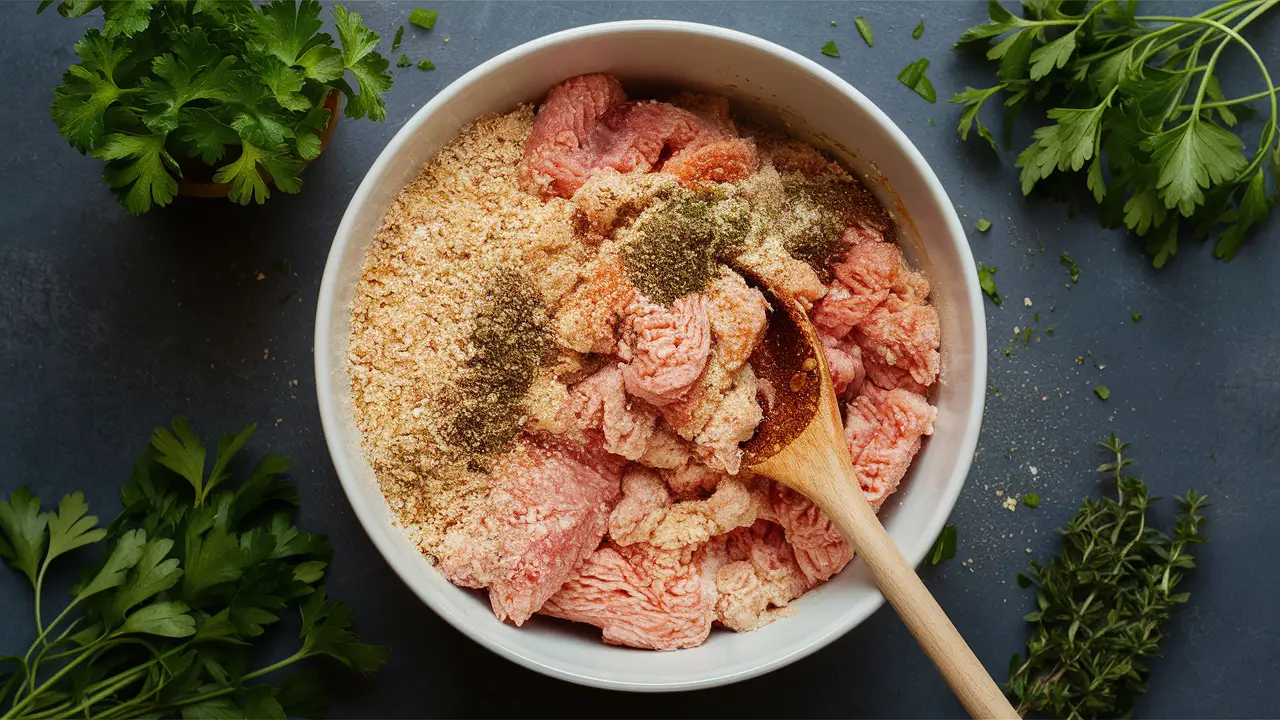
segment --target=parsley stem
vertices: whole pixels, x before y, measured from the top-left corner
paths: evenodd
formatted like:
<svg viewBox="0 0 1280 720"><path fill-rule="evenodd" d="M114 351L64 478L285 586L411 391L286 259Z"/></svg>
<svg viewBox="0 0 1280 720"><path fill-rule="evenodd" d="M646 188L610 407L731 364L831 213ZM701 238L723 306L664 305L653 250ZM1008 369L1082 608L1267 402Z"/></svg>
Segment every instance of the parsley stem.
<svg viewBox="0 0 1280 720"><path fill-rule="evenodd" d="M1226 100L1201 103L1200 109L1209 109L1221 107L1226 107L1254 101L1268 97L1280 92L1280 88L1273 88L1272 90L1262 91L1247 96ZM1189 105L1181 105L1177 109L1180 113L1194 109Z"/></svg>
<svg viewBox="0 0 1280 720"><path fill-rule="evenodd" d="M300 650L295 654L275 663L246 674L241 678L241 682L255 679L310 657L311 653ZM183 699L172 704L176 707L201 702L233 693L242 688L226 687L189 698Z"/></svg>

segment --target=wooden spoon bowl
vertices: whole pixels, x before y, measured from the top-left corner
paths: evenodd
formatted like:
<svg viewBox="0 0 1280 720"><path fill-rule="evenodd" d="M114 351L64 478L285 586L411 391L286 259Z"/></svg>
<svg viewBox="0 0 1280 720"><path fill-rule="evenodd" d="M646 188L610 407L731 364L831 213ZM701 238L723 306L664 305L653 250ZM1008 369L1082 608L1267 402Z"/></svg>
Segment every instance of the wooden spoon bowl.
<svg viewBox="0 0 1280 720"><path fill-rule="evenodd" d="M764 338L752 358L753 370L773 387L775 397L754 437L744 445L744 464L750 472L770 478L801 493L823 509L871 571L878 586L946 680L971 716L977 718L1017 718L1016 712L885 531L860 488L842 428L837 399L829 376L822 343L799 302L784 293L774 291L766 280L757 276L755 280L774 307Z"/></svg>

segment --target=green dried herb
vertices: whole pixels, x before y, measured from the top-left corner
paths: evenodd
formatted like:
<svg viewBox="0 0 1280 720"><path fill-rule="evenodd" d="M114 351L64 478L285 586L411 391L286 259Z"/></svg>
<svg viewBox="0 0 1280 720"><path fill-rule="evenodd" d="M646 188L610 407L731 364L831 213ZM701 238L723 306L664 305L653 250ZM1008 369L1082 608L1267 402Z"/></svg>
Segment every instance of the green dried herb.
<svg viewBox="0 0 1280 720"><path fill-rule="evenodd" d="M957 534L957 529L955 525L945 525L930 551L930 565L937 565L953 558L956 554Z"/></svg>
<svg viewBox="0 0 1280 720"><path fill-rule="evenodd" d="M1113 433L1102 445L1114 459L1098 468L1115 482L1116 498L1085 499L1074 517L1062 530L1062 551L1047 564L1031 563L1030 575L1017 575L1020 587L1035 587L1036 609L1024 618L1034 625L1024 660L1018 653L1011 659L1008 689L1021 714L1036 713L1065 718L1089 718L1128 715L1136 696L1146 692L1147 660L1158 655L1164 626L1176 608L1189 600L1189 594L1175 592L1187 571L1196 567L1190 548L1207 540L1201 530L1206 497L1191 490L1177 500L1180 508L1172 535L1152 526L1146 512L1159 499L1149 497L1143 480L1123 473L1133 460L1123 456L1127 447Z"/></svg>
<svg viewBox="0 0 1280 720"><path fill-rule="evenodd" d="M834 58L840 58L840 53L834 41L828 41L821 49L822 54Z"/></svg>

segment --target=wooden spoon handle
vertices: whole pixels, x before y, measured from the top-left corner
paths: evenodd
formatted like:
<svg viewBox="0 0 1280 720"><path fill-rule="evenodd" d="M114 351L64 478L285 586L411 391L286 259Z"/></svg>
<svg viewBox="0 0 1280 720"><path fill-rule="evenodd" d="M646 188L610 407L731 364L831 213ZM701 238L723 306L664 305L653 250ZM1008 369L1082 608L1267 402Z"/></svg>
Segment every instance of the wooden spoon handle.
<svg viewBox="0 0 1280 720"><path fill-rule="evenodd" d="M865 502L853 471L846 463L838 463L834 483L823 483L819 493L835 484L852 485L853 491L833 492L830 497L814 498L829 514L836 525L871 569L878 586L973 718L1019 718L1017 713L889 536L869 504Z"/></svg>

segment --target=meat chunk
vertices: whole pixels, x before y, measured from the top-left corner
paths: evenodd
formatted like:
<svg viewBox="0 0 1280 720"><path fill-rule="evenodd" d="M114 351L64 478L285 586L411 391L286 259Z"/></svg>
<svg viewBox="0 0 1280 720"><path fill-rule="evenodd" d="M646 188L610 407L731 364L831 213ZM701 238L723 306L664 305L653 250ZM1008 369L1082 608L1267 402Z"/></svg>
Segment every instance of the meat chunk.
<svg viewBox="0 0 1280 720"><path fill-rule="evenodd" d="M827 289L813 268L806 262L796 259L780 248L764 246L745 253L737 258L736 263L760 277L767 279L770 285L782 293L796 298L806 310L812 308L814 303L826 293Z"/></svg>
<svg viewBox="0 0 1280 720"><path fill-rule="evenodd" d="M701 121L725 136L734 136L738 134L735 124L732 119L730 102L727 97L720 95L699 93L684 91L673 96L667 101L672 105L692 113Z"/></svg>
<svg viewBox="0 0 1280 720"><path fill-rule="evenodd" d="M863 366L861 350L857 345L847 339L836 339L828 335L819 333L836 395L843 397L850 394L854 396L858 393L866 377L866 372Z"/></svg>
<svg viewBox="0 0 1280 720"><path fill-rule="evenodd" d="M749 365L744 365L738 372L731 387L717 406L711 417L695 437L694 452L701 460L711 467L722 470L732 475L739 471L743 454L739 444L751 439L763 418L763 411L757 399L757 388L754 373Z"/></svg>
<svg viewBox="0 0 1280 720"><path fill-rule="evenodd" d="M763 337L766 328L768 304L763 295L758 289L748 286L741 276L726 269L721 277L707 288L706 295L708 299L707 312L712 334L720 360L729 372L736 372L748 359Z"/></svg>
<svg viewBox="0 0 1280 720"><path fill-rule="evenodd" d="M496 617L520 625L542 606L597 547L606 530L611 506L619 492L621 467L605 453L591 450L579 452L560 445L526 436L494 464L491 486L479 513L451 528L444 538L441 569L449 580L464 587L487 588Z"/></svg>
<svg viewBox="0 0 1280 720"><path fill-rule="evenodd" d="M848 334L853 327L864 320L894 292L901 300L914 304L923 304L929 292L929 284L923 275L908 268L900 250L895 244L871 240L859 240L854 243L841 261L832 265L836 279L825 295L814 307L813 318L815 325L826 333L838 339Z"/></svg>
<svg viewBox="0 0 1280 720"><path fill-rule="evenodd" d="M880 363L906 371L915 382L926 387L936 380L940 371L940 323L938 313L932 305L900 299L897 295L891 295L855 327L853 336L864 355Z"/></svg>
<svg viewBox="0 0 1280 720"><path fill-rule="evenodd" d="M611 513L609 535L620 547L642 542L667 550L699 545L718 535L749 525L755 521L759 504L745 484L737 479L727 478L718 485L711 497L704 500L684 500L673 504L666 487L653 471L639 470L624 477L623 498Z"/></svg>
<svg viewBox="0 0 1280 720"><path fill-rule="evenodd" d="M861 486L868 502L877 509L897 487L920 448L922 436L932 434L936 410L920 395L901 389L883 390L873 384L867 384L860 395L846 407L845 433Z"/></svg>
<svg viewBox="0 0 1280 720"><path fill-rule="evenodd" d="M575 77L553 88L537 115L525 148L519 176L526 190L570 198L593 173L606 169L647 172L658 167L666 157L672 172L685 179L726 181L740 179L756 169L756 155L753 143L728 136L721 122L709 122L691 112L670 104L651 101L628 102L616 78L598 74Z"/></svg>
<svg viewBox="0 0 1280 720"><path fill-rule="evenodd" d="M654 469L673 469L682 467L689 461L690 455L689 448L685 442L668 427L664 421L659 420L642 456L637 459L640 464Z"/></svg>
<svg viewBox="0 0 1280 720"><path fill-rule="evenodd" d="M724 471L711 468L701 463L691 459L688 463L672 470L662 473L663 478L672 492L680 499L694 499L706 496L713 492L720 482L729 476Z"/></svg>
<svg viewBox="0 0 1280 720"><path fill-rule="evenodd" d="M681 438L692 442L710 420L726 394L733 385L735 374L726 370L717 353L712 353L701 376L697 380L685 397L673 403L659 407L659 411L666 422Z"/></svg>
<svg viewBox="0 0 1280 720"><path fill-rule="evenodd" d="M815 585L826 581L840 571L853 558L853 550L821 509L804 496L776 483L770 493L771 506L777 523L784 529L787 542L791 545L797 562L811 585Z"/></svg>
<svg viewBox="0 0 1280 720"><path fill-rule="evenodd" d="M864 358L863 363L867 380L884 390L903 389L922 396L927 395L928 388L914 380L909 372L901 368L881 363L872 358Z"/></svg>
<svg viewBox="0 0 1280 720"><path fill-rule="evenodd" d="M627 277L621 259L607 256L589 265L585 277L562 303L554 318L557 343L564 347L580 353L614 353L617 347L617 328L627 309L636 300L637 292Z"/></svg>
<svg viewBox="0 0 1280 720"><path fill-rule="evenodd" d="M716 593L712 570L704 554L689 549L665 551L644 543L623 547L608 542L591 555L576 575L542 606L540 613L572 621L589 623L601 628L604 643L645 649L666 650L695 647L707 640L715 614Z"/></svg>
<svg viewBox="0 0 1280 720"><path fill-rule="evenodd" d="M788 603L805 592L810 585L780 527L764 520L757 520L751 527L739 529L728 535L725 549L726 561L715 573L715 587L718 595L715 606L715 617L728 628L742 632L754 630L791 613L786 608Z"/></svg>
<svg viewBox="0 0 1280 720"><path fill-rule="evenodd" d="M639 401L634 401L625 394L622 372L611 363L571 388L569 397L575 420L574 425L579 430L600 430L603 434L603 448L609 452L635 461L646 453L658 419L656 411Z"/></svg>
<svg viewBox="0 0 1280 720"><path fill-rule="evenodd" d="M758 168L758 158L754 143L747 139L729 138L684 150L676 154L661 167L663 171L674 175L687 184L702 181L715 182L734 182L750 176Z"/></svg>
<svg viewBox="0 0 1280 720"><path fill-rule="evenodd" d="M522 184L528 191L568 197L586 180L594 166L594 158L586 144L604 116L626 101L626 95L617 79L607 74L592 74L571 78L552 88L537 115L530 135L525 144L523 161L519 171Z"/></svg>
<svg viewBox="0 0 1280 720"><path fill-rule="evenodd" d="M621 348L619 355L626 363L621 369L627 392L658 406L668 405L684 397L703 371L710 348L710 331L705 298L696 294L677 299L669 310L641 298L630 306L625 348Z"/></svg>

